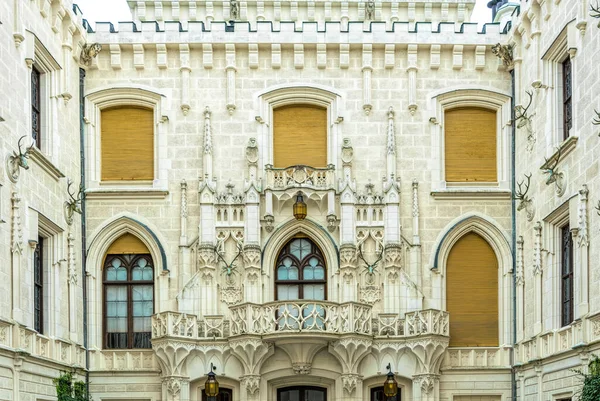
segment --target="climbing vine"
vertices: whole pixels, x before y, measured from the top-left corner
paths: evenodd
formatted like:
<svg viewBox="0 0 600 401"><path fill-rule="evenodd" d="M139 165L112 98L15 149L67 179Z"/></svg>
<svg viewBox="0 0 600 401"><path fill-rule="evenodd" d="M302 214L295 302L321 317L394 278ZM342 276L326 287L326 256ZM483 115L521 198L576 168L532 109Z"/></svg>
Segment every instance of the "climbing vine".
<svg viewBox="0 0 600 401"><path fill-rule="evenodd" d="M600 400L600 359L598 356L594 355L591 360L588 364L588 374L581 371L576 371L582 378L583 385L581 389L578 394L579 396L578 401L596 401Z"/></svg>
<svg viewBox="0 0 600 401"><path fill-rule="evenodd" d="M56 390L58 401L90 401L93 399L86 392L86 386L83 381L73 380L73 376L71 373L65 372L58 377L53 379Z"/></svg>

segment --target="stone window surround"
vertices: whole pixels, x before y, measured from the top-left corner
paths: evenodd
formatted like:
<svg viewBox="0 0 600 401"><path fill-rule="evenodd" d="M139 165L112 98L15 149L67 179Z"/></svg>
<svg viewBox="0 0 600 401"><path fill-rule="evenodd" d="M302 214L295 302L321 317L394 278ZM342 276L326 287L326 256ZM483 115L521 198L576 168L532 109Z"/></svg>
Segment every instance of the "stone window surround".
<svg viewBox="0 0 600 401"><path fill-rule="evenodd" d="M429 265L432 271L432 298L435 303L432 307L446 310L446 289L445 266L450 252L457 241L465 235L472 232L481 236L495 252L498 264L498 300L499 346L512 345L511 321L512 270L512 261L509 240L503 233L504 231L499 224L490 217L477 213L472 213L457 217L452 221L441 231L433 249Z"/></svg>
<svg viewBox="0 0 600 401"><path fill-rule="evenodd" d="M565 202L544 218L542 236L543 244L542 248L547 256L543 260L542 266L544 273L542 294L547 294L546 290L550 285L550 292L556 296L544 297L544 305L550 305L548 310L543 309L543 330L563 329L572 325L562 326L561 318L562 314L561 309L562 300L561 279L562 241L560 229L569 223L572 235L578 226L577 217L577 198L573 197ZM574 321L580 318L579 307L580 290L577 286L580 272L578 249L575 243L577 238L573 238L573 313Z"/></svg>
<svg viewBox="0 0 600 401"><path fill-rule="evenodd" d="M344 108L343 95L336 89L320 85L296 84L291 83L273 86L255 95L256 103L256 121L260 123L258 130L257 139L259 150L259 171L264 169L264 165L273 164L273 109L282 106L297 104L302 105L312 105L326 108L328 117L327 138L327 164L338 166L338 157L341 144L341 134L338 126L343 120L341 112Z"/></svg>
<svg viewBox="0 0 600 401"><path fill-rule="evenodd" d="M574 59L577 51L577 37L580 33L576 27L575 20L572 20L564 27L546 51L542 57L543 67L543 82L539 83L533 83L532 86L546 89L549 93L546 97L546 105L547 115L557 117L554 119L548 118L545 125L546 149L546 155L551 155L555 153L556 147L561 146L565 142L577 131L576 127L578 120L576 115L577 111L576 107L572 107L572 119L573 125L567 138L568 139L564 139L563 132L563 119L562 64L568 56L571 58L571 72L572 98L575 98L576 88L576 64Z"/></svg>
<svg viewBox="0 0 600 401"><path fill-rule="evenodd" d="M103 340L103 299L102 282L103 274L102 267L105 256L111 244L121 236L128 233L137 237L148 249L154 264L154 298L155 306L160 304L163 299L160 294L168 294L168 272L165 265L166 261L162 257L159 243L166 243L165 239L161 237L155 238L151 233L159 233L155 226L144 220L140 221L141 217L128 213L121 213L97 228L88 238L90 239L86 264L88 291L90 295L89 300L89 345L91 349L102 349Z"/></svg>
<svg viewBox="0 0 600 401"><path fill-rule="evenodd" d="M510 149L511 125L510 94L492 88L488 88L463 86L459 88L446 88L441 91L432 94L430 98L432 115L429 120L431 122L433 166L432 173L432 194L436 194L465 192L469 196L489 196L495 193L502 196L510 190L510 165L509 161ZM445 178L444 141L444 111L460 107L476 107L489 109L497 112L497 182L483 183L446 183Z"/></svg>
<svg viewBox="0 0 600 401"><path fill-rule="evenodd" d="M68 338L68 331L64 333L59 333L60 319L60 315L55 305L61 301L56 298L61 293L63 286L59 279L57 270L60 264L65 261L64 257L63 240L63 229L46 217L34 209L29 208L29 229L28 240L30 251L27 257L29 268L29 274L31 274L31 281L23 280L30 283L33 292L33 264L35 248L38 241L38 236L44 238L43 261L42 260L44 278L43 283L44 287L43 302L43 318L44 336L52 338L59 337ZM31 305L31 313L33 317L33 302Z"/></svg>
<svg viewBox="0 0 600 401"><path fill-rule="evenodd" d="M25 42L25 61L28 68L28 74L31 75L31 71L34 66L40 72L40 99L41 125L40 129L41 143L40 153L51 160L58 152L56 137L58 129L58 106L60 91L59 84L60 76L58 72L63 69L49 51L32 31L27 31ZM27 133L31 136L32 128L32 123L31 118L27 118ZM28 90L29 98L31 95L31 79L27 79ZM31 99L28 99L28 104L31 105Z"/></svg>
<svg viewBox="0 0 600 401"><path fill-rule="evenodd" d="M166 124L168 118L164 113L166 109L166 96L144 86L127 84L122 86L116 85L106 88L96 88L85 95L85 115L88 132L86 146L87 159L85 168L88 181L86 193L95 194L105 194L109 193L117 197L121 191L129 197L133 191L140 197L156 197L157 193L162 196L166 196L168 183L167 169ZM101 181L101 113L103 109L117 106L135 106L154 109L155 130L154 135L154 181Z"/></svg>

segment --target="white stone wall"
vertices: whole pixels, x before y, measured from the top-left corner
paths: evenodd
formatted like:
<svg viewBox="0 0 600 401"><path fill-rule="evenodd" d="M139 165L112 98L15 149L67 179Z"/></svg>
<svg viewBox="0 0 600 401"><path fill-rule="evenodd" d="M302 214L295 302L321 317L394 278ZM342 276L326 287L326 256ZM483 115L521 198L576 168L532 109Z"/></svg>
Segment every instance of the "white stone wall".
<svg viewBox="0 0 600 401"><path fill-rule="evenodd" d="M63 204L69 199L67 191L67 178L73 179L75 188L79 186L79 55L86 35L81 16L73 11L71 1L7 2L0 4L2 40L0 46L0 90L2 97L0 104L0 153L2 161L0 168L0 349L0 399L21 400L53 399L55 392L51 379L74 366L84 367L83 350L83 332L81 242L80 216L76 213L72 226L66 223ZM31 64L42 71L42 148L29 154L29 170L21 169L14 183L9 176L12 170L5 160L18 151L18 141L22 136L22 150L31 145ZM44 252L44 282L44 334L40 335L33 330L33 253L39 234L47 237Z"/></svg>

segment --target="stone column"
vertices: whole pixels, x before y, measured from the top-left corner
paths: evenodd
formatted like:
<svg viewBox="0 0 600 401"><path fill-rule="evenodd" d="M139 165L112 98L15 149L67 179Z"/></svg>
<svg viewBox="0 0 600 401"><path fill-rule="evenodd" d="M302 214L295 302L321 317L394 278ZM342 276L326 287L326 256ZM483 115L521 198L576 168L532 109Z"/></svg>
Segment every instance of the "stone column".
<svg viewBox="0 0 600 401"><path fill-rule="evenodd" d="M542 299L543 287L542 276L543 276L541 251L542 241L542 224L538 221L534 227L535 232L534 255L533 267L535 295L534 331L533 335L540 333L542 330Z"/></svg>
<svg viewBox="0 0 600 401"><path fill-rule="evenodd" d="M421 374L413 376L413 401L439 401L439 375L435 374Z"/></svg>

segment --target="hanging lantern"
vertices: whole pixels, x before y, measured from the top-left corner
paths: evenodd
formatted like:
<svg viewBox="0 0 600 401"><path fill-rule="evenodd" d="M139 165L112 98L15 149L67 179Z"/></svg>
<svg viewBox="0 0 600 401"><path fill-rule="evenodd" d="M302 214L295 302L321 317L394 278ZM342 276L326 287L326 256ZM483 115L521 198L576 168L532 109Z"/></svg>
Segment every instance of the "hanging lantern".
<svg viewBox="0 0 600 401"><path fill-rule="evenodd" d="M206 382L205 383L205 392L208 398L209 397L216 397L219 393L219 384L217 380L216 379L216 375L213 371L217 369L216 368L211 361L211 366L210 371L207 375L208 377Z"/></svg>
<svg viewBox="0 0 600 401"><path fill-rule="evenodd" d="M385 380L383 388L384 394L387 398L396 396L398 392L398 384L396 380L395 381L395 376L391 369L391 364L389 364L385 367L388 369L388 372L386 380Z"/></svg>
<svg viewBox="0 0 600 401"><path fill-rule="evenodd" d="M293 206L293 214L297 221L298 220L304 220L307 215L307 206L305 202L303 201L303 197L301 192L298 192L297 195L296 201Z"/></svg>

